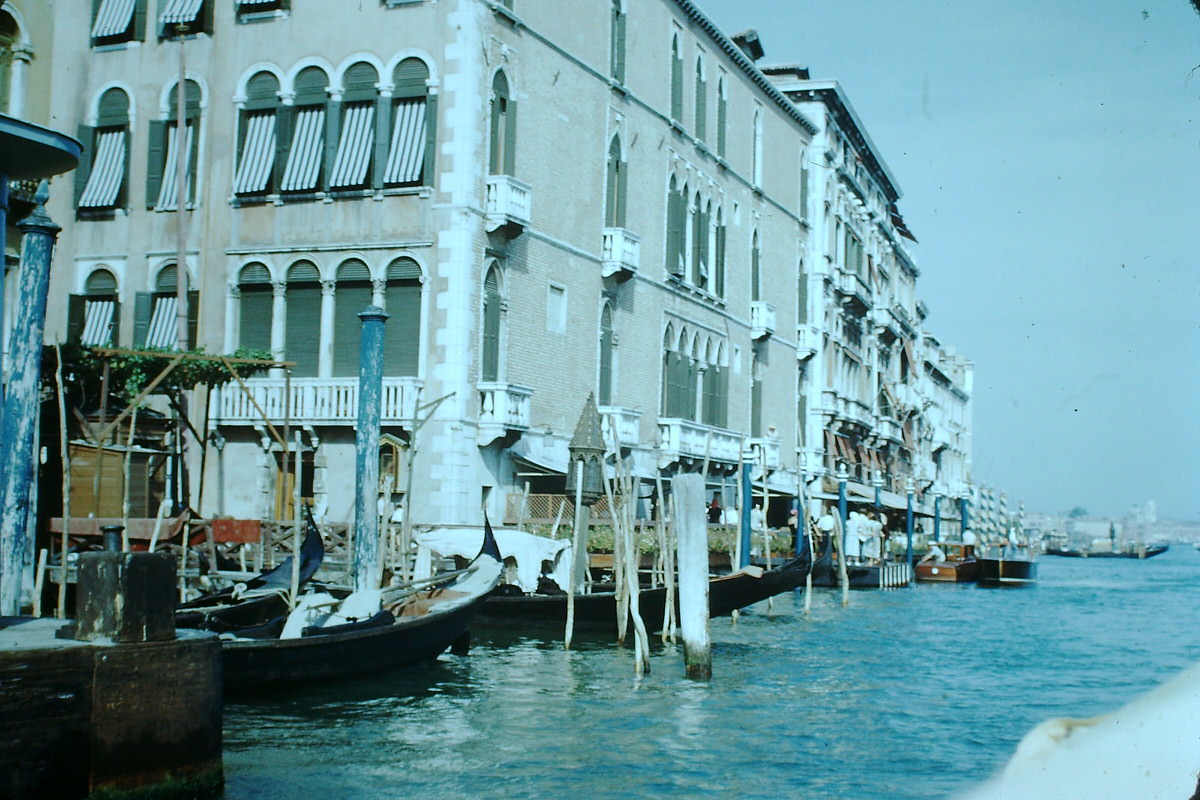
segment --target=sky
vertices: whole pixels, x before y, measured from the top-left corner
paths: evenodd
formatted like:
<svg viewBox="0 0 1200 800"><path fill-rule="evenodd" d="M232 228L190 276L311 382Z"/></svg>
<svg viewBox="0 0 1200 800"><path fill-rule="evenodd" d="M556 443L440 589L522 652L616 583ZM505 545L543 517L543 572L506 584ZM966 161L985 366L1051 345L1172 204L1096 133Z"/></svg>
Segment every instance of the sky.
<svg viewBox="0 0 1200 800"><path fill-rule="evenodd" d="M911 248L919 266L918 295L928 306L927 330L974 361L972 476L1032 512L1059 513L1081 506L1094 516L1120 516L1153 499L1161 519L1200 521L1200 126L1200 15L1187 0L695 0L726 35L755 28L766 53L758 65L797 64L809 67L811 79L838 80L902 191L899 208L919 244Z"/></svg>

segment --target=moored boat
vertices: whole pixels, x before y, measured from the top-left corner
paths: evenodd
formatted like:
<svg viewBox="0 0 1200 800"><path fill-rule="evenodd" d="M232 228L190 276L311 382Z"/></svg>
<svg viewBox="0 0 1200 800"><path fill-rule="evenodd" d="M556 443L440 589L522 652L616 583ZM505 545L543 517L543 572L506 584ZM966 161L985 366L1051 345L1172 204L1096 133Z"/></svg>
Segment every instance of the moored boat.
<svg viewBox="0 0 1200 800"><path fill-rule="evenodd" d="M1028 547L1011 547L990 546L985 548L977 558L977 583L982 586L1023 586L1035 584L1037 579L1037 565L1034 554Z"/></svg>
<svg viewBox="0 0 1200 800"><path fill-rule="evenodd" d="M923 582L960 583L976 581L978 564L974 554L974 546L956 542L941 542L935 543L941 556L927 557L916 564L914 568L916 580Z"/></svg>
<svg viewBox="0 0 1200 800"><path fill-rule="evenodd" d="M321 596L308 595L308 604L298 603L289 620L277 619L262 628L264 634L278 624L286 638L223 638L222 661L225 689L230 692L263 686L273 688L352 675L404 668L433 659L464 638L483 601L499 582L502 566L494 538L485 521L484 540L478 554L465 569L427 580L422 587L406 590L392 600L370 602L368 598L363 611L353 612L346 608L357 596L323 595L341 604L340 613L325 614L322 623L305 625L301 615L325 602Z"/></svg>
<svg viewBox="0 0 1200 800"><path fill-rule="evenodd" d="M1093 550L1089 548L1076 549L1064 548L1048 548L1045 554L1063 557L1086 558L1108 558L1147 559L1161 554L1169 550L1169 545L1163 544L1152 544L1150 545L1142 545L1115 550L1109 549L1099 549Z"/></svg>
<svg viewBox="0 0 1200 800"><path fill-rule="evenodd" d="M881 562L877 560L871 562L848 562L846 568L848 587L854 589L873 589L897 587L907 585L912 578L912 571L904 562ZM823 537L821 553L814 561L812 569L812 586L823 587L841 587L838 568L833 558L833 544L831 536L827 535Z"/></svg>

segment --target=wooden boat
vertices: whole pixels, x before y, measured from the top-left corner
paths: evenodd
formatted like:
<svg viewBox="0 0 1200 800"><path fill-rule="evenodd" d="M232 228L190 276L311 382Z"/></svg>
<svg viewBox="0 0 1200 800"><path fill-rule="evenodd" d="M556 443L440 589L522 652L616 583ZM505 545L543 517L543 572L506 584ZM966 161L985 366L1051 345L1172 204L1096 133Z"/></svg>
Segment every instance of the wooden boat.
<svg viewBox="0 0 1200 800"><path fill-rule="evenodd" d="M1079 558L1108 558L1147 559L1161 554L1169 549L1169 545L1163 544L1154 544L1115 550L1101 550L1058 548L1047 548L1045 552L1048 555Z"/></svg>
<svg viewBox="0 0 1200 800"><path fill-rule="evenodd" d="M328 627L305 627L297 638L222 638L222 663L225 690L234 692L257 687L275 688L365 673L399 669L434 659L457 642L462 642L486 596L498 585L502 567L496 544L486 520L484 541L478 554L466 568L427 582L424 588L412 591L367 618Z"/></svg>
<svg viewBox="0 0 1200 800"><path fill-rule="evenodd" d="M971 582L976 579L978 564L974 555L974 546L955 542L942 542L937 545L945 554L945 560L923 560L917 563L914 568L916 580L923 582L937 582L954 583Z"/></svg>
<svg viewBox="0 0 1200 800"><path fill-rule="evenodd" d="M734 611L803 585L813 562L806 539L801 554L772 570L749 566L728 574L711 578L709 584L709 618L729 615ZM508 626L539 625L563 627L566 619L567 597L565 592L558 594L527 594L514 586L504 585L488 597L479 615L479 620L484 623ZM610 584L597 584L591 593L576 595L574 603L574 621L577 628L603 628L616 629L617 607L615 588ZM666 608L666 587L641 589L638 596L640 615L650 631L661 630Z"/></svg>
<svg viewBox="0 0 1200 800"><path fill-rule="evenodd" d="M903 586L909 583L912 574L903 562L877 563L848 563L846 570L848 587L854 589L876 589ZM812 568L813 586L824 587L841 587L841 580L837 566L833 559L833 540L831 536L824 536L820 555L815 560Z"/></svg>
<svg viewBox="0 0 1200 800"><path fill-rule="evenodd" d="M981 586L1024 586L1036 583L1037 577L1037 565L1034 555L1028 548L1022 547L1018 548L993 546L985 549L982 554L978 556L977 581Z"/></svg>
<svg viewBox="0 0 1200 800"><path fill-rule="evenodd" d="M249 580L176 606L175 627L209 630L219 633L234 633L261 625L288 613L288 599L292 578L292 556L288 556L279 565ZM325 552L322 537L310 509L306 507L306 534L300 549L299 586L305 586L323 562Z"/></svg>

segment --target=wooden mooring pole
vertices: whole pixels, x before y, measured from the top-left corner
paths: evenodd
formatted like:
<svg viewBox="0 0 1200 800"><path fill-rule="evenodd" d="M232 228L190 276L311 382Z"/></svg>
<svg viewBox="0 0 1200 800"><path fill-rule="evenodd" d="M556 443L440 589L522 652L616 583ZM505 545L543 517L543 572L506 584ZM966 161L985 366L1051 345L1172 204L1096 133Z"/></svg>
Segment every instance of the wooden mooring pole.
<svg viewBox="0 0 1200 800"><path fill-rule="evenodd" d="M671 481L674 509L671 524L675 526L678 557L679 581L680 626L684 647L686 674L689 678L704 680L712 677L711 648L708 624L709 615L708 548L703 476L695 473L674 476Z"/></svg>

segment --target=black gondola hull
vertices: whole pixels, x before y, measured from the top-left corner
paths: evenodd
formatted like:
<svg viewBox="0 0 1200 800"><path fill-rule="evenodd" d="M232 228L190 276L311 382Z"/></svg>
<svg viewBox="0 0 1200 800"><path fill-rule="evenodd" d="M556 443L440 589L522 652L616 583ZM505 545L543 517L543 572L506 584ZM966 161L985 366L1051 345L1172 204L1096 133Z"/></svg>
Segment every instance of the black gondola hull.
<svg viewBox="0 0 1200 800"><path fill-rule="evenodd" d="M1010 586L1015 587L1036 584L1037 576L1037 563L1031 559L1003 558L977 558L977 581L980 586Z"/></svg>

